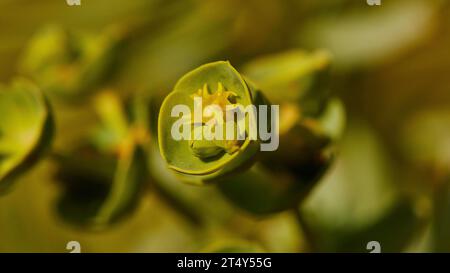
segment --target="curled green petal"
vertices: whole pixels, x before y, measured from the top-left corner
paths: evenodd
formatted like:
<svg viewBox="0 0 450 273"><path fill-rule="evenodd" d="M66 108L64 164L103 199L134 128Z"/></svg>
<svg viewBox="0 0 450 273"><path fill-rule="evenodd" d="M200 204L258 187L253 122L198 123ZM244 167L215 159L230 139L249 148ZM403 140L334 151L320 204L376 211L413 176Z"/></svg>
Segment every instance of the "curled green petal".
<svg viewBox="0 0 450 273"><path fill-rule="evenodd" d="M0 86L0 191L5 190L16 176L32 166L41 155L44 150L49 146L53 130L53 124L48 103L38 88L27 81L23 80L17 80L9 86Z"/></svg>

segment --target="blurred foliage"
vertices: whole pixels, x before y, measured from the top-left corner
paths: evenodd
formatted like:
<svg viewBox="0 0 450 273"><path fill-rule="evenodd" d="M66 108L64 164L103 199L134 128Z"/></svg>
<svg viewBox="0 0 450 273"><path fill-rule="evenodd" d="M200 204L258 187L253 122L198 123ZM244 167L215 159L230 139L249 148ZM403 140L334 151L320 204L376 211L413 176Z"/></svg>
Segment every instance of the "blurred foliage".
<svg viewBox="0 0 450 273"><path fill-rule="evenodd" d="M85 252L173 252L196 251L200 252L267 251L271 252L332 251L366 252L367 241L380 241L382 251L432 252L450 250L450 91L450 53L450 3L445 0L409 0L383 1L380 7L370 7L363 1L337 0L324 1L306 0L224 0L204 1L137 0L133 1L105 0L82 1L82 6L70 7L63 1L0 0L0 83L0 152L0 190L5 193L0 198L0 252L64 252L66 242L78 240ZM228 59L250 86L263 92L269 101L281 105L280 149L273 153L260 153L253 158L256 163L251 168L204 187L182 184L179 176L168 169L158 150L157 120L161 103L182 76L203 64Z"/></svg>
<svg viewBox="0 0 450 273"><path fill-rule="evenodd" d="M20 173L24 171L34 164L39 157L45 151L51 140L53 131L51 114L49 106L45 98L39 89L32 84L24 80L17 80L7 87L1 87L0 92L0 115L3 117L0 129L0 190L4 191Z"/></svg>
<svg viewBox="0 0 450 273"><path fill-rule="evenodd" d="M19 65L19 73L27 76L33 79L50 95L54 95L74 100L78 97L82 97L83 93L95 90L96 85L108 76L116 65L115 61L123 34L117 29L110 29L106 30L100 35L81 33L69 33L56 26L50 26L37 33L31 40Z"/></svg>

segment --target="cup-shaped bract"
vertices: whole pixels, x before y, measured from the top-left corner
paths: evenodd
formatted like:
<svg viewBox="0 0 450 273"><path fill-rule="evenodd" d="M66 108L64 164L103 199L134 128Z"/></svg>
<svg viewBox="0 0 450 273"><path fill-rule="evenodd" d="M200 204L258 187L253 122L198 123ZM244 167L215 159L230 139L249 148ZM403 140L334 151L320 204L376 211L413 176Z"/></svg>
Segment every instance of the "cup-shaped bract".
<svg viewBox="0 0 450 273"><path fill-rule="evenodd" d="M179 80L174 89L165 99L160 110L158 124L158 135L160 151L170 169L181 175L184 181L198 184L219 178L232 172L249 166L254 156L259 149L259 139L249 136L254 135L257 124L252 122L256 122L255 112L249 111L245 113L242 126L237 125L238 120L233 118L227 118L227 114L233 109L249 109L264 103L259 91L249 86L240 74L226 60L212 63L206 64L188 73ZM212 123L215 129L230 122L235 123L234 127L239 132L233 132L234 138L226 138L225 128L221 135L223 139L215 137L206 137ZM181 139L173 135L175 125L183 121L190 132ZM208 115L208 107L219 110L217 115ZM177 106L185 107L188 113L179 113L175 110ZM201 102L201 107L195 107L197 102ZM218 132L213 129L211 131Z"/></svg>
<svg viewBox="0 0 450 273"><path fill-rule="evenodd" d="M25 80L16 80L9 86L0 86L0 191L6 190L16 176L33 165L49 145L52 136L53 128L53 123L49 106L44 96L36 86Z"/></svg>

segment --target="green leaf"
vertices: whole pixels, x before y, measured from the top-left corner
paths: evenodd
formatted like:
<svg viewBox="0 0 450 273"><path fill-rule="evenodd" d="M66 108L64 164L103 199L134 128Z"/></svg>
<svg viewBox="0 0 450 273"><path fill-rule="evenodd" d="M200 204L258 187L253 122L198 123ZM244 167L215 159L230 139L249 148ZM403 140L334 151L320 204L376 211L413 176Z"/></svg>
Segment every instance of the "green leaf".
<svg viewBox="0 0 450 273"><path fill-rule="evenodd" d="M286 102L297 103L301 108L302 114L307 115L318 113L323 108L323 104L327 98L329 93L328 84L328 73L331 61L331 56L327 51L319 50L310 53L300 49L296 49L258 58L246 64L243 69L245 75L261 89L271 102L281 104Z"/></svg>
<svg viewBox="0 0 450 273"><path fill-rule="evenodd" d="M32 166L42 155L45 150L49 146L52 136L53 128L53 124L48 103L39 89L28 81L22 80L16 80L9 86L0 86L0 191L7 189L15 177Z"/></svg>
<svg viewBox="0 0 450 273"><path fill-rule="evenodd" d="M61 98L72 98L89 93L111 73L115 66L115 57L123 39L124 33L121 29L115 28L108 29L99 35L89 33L68 31L58 26L49 26L38 31L28 44L22 57L19 67L20 72L34 79L43 89L49 95L55 95Z"/></svg>
<svg viewBox="0 0 450 273"><path fill-rule="evenodd" d="M101 229L122 219L131 213L138 204L143 187L149 176L148 169L147 151L148 137L145 104L146 100L142 98L131 101L126 110L118 96L111 92L103 92L97 96L94 102L100 123L92 135L88 146L79 148L69 155L61 155L56 159L59 166L57 177L62 183L63 193L58 203L59 214L68 222L74 225L94 229Z"/></svg>
<svg viewBox="0 0 450 273"><path fill-rule="evenodd" d="M306 121L297 121L285 132L280 132L280 147L275 151L267 154L261 153L259 162L249 170L228 178L220 179L218 185L221 193L235 205L240 208L255 214L268 214L294 208L307 197L311 190L327 171L332 163L335 156L335 141L339 139L344 127L345 117L342 105L338 99L332 99L322 114L316 119L310 119ZM281 110L281 123L288 118L289 111Z"/></svg>
<svg viewBox="0 0 450 273"><path fill-rule="evenodd" d="M384 214L377 218L362 226L338 227L317 225L317 223L309 223L315 234L316 251L349 252L370 252L366 247L368 242L373 241L379 242L381 247L381 252L400 252L406 248L415 236L419 234L420 229L424 227L425 221L417 213L412 202L406 199L402 199L393 204Z"/></svg>
<svg viewBox="0 0 450 273"><path fill-rule="evenodd" d="M302 181L290 173L282 170L277 171L271 170L261 164L255 164L251 169L239 174L234 175L233 177L221 179L218 184L219 189L222 194L237 207L257 215L263 215L277 212L296 207L298 203L309 191L314 184L306 179Z"/></svg>
<svg viewBox="0 0 450 273"><path fill-rule="evenodd" d="M340 146L340 155L334 167L326 177L312 192L302 205L301 209L305 219L315 234L318 251L351 251L366 252L366 244L370 241L379 241L382 245L382 251L402 251L420 229L423 216L416 208L416 203L409 198L401 189L395 179L394 173L385 149L373 130L363 123L353 122L350 126ZM362 151L365 156L360 156Z"/></svg>
<svg viewBox="0 0 450 273"><path fill-rule="evenodd" d="M123 140L127 135L130 129L129 122L119 97L111 91L104 91L96 96L94 102L94 106L100 121L99 125L95 130L92 136L92 142L95 147L102 152L110 153L117 150Z"/></svg>
<svg viewBox="0 0 450 273"><path fill-rule="evenodd" d="M96 154L86 155L81 154L69 156L64 156L59 158L59 169L56 177L63 183L64 192L58 202L58 210L59 214L64 220L73 225L96 230L105 228L110 225L115 223L127 216L136 207L139 202L139 196L142 192L142 186L148 177L147 166L147 159L145 150L131 142L130 145L121 153L117 159Z"/></svg>

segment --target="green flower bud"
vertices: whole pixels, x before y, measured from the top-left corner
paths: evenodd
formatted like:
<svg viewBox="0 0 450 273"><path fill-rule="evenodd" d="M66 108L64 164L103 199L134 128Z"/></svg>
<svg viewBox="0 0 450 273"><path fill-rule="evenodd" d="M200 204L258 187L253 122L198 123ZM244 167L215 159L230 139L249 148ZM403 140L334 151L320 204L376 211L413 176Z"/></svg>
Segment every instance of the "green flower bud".
<svg viewBox="0 0 450 273"><path fill-rule="evenodd" d="M251 105L258 105L263 103L257 91L249 86L238 72L227 62L221 61L204 65L190 72L180 79L173 90L165 99L160 109L158 127L158 135L160 150L169 167L182 177L184 181L200 184L206 181L214 180L249 164L259 148L259 140L249 138L250 131L249 125L250 113L245 116L245 127L234 126L236 139L224 139L227 122L237 123L239 121L226 119L227 111L238 105L245 107ZM172 117L172 109L177 105L186 105L190 112L182 117L183 124L191 130L191 139L176 140L172 134L173 126L181 121L179 116ZM212 107L208 115L208 110L200 113L200 117L195 117L196 103L200 102L200 98L203 109L208 109L208 105ZM223 139L213 138L213 134L222 135ZM222 128L222 133L217 132L220 128ZM242 138L237 137L238 133Z"/></svg>

